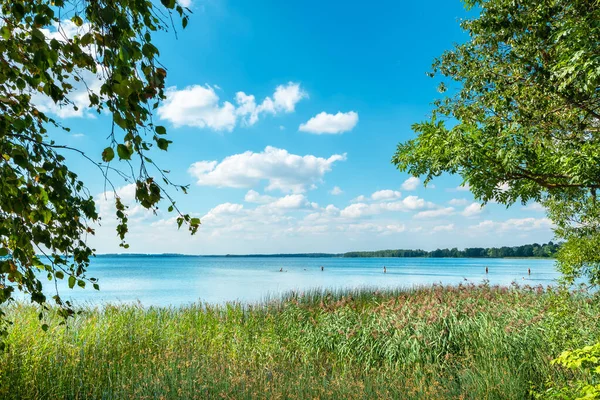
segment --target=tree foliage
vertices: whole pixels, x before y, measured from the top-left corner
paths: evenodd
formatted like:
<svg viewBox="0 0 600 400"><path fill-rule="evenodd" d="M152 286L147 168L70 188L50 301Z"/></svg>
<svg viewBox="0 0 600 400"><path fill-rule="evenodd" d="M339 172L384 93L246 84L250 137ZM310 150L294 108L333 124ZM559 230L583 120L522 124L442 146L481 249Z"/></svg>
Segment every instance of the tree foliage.
<svg viewBox="0 0 600 400"><path fill-rule="evenodd" d="M186 191L185 187L174 185L162 169L148 170L156 166L149 156L154 149L167 150L169 143L165 128L154 124L152 114L164 97L166 70L158 60L159 50L153 43L153 36L157 31L175 29L174 21L180 21L184 28L188 22L188 11L173 0L160 0L161 4L148 0L0 0L0 305L12 299L16 289L26 292L35 303L45 304L47 299L42 290L41 275L47 275L48 280L67 279L69 287L84 286L90 281L97 290L97 282L85 274L94 251L86 243L86 236L94 233L93 225L99 218L93 198L74 172L66 165L64 152L73 151L88 159L109 184L112 173L136 184L135 198L143 207L155 210L163 196L170 201L169 211L177 211L179 227L186 222L193 234L201 221L180 213L163 189L169 186ZM53 117L39 99L49 102L57 110L80 112L81 105L73 97L76 86L87 88L86 110L112 119L112 127L107 133L107 147L99 154L89 155L52 139L52 130L69 129ZM128 227L127 208L115 192L117 231L124 247ZM52 297L65 317L73 313L72 307L57 294ZM100 83L90 87L90 79ZM5 330L0 329L0 339Z"/></svg>
<svg viewBox="0 0 600 400"><path fill-rule="evenodd" d="M437 249L432 251L416 250L404 250L400 249L396 250L362 251L348 252L341 255L344 257L406 257L410 258L415 257L442 258L493 258L516 257L554 257L561 246L550 241L549 243L540 245L537 243L519 246L507 247L509 246L485 248L467 248L460 250L457 248L447 249Z"/></svg>
<svg viewBox="0 0 600 400"><path fill-rule="evenodd" d="M548 208L550 216L557 227L556 234L565 244L559 255L561 267L571 281L584 274L595 284L600 277L599 258L598 254L600 214L596 200L596 193L600 183L600 2L585 0L470 0L465 3L481 12L477 17L460 23L470 39L446 52L434 62L432 75L441 79L439 90L449 95L436 101L430 119L412 126L418 137L399 145L393 159L398 168L416 176L425 175L425 183L445 172L460 174L475 196L484 202L495 201L508 205L515 202L540 201Z"/></svg>

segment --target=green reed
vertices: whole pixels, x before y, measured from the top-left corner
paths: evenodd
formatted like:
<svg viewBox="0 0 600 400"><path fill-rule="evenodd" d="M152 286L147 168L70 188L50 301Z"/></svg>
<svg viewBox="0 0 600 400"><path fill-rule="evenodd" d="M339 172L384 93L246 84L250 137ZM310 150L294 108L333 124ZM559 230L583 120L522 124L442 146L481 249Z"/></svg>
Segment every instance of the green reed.
<svg viewBox="0 0 600 400"><path fill-rule="evenodd" d="M600 327L600 306L587 294L573 294L566 305L574 322L569 325L569 338L555 335L554 292L538 288L471 286L426 287L409 290L361 290L291 293L282 298L249 305L233 303L220 306L199 304L175 308L144 308L138 305L112 305L85 308L65 326L52 310L43 319L50 327L47 332L41 331L37 308L29 305L13 304L6 310L14 323L8 340L9 350L0 356L0 399L66 399L277 398L430 398L507 399L528 398L531 388L542 388L548 376L559 383L569 377L548 362L565 346L594 342Z"/></svg>

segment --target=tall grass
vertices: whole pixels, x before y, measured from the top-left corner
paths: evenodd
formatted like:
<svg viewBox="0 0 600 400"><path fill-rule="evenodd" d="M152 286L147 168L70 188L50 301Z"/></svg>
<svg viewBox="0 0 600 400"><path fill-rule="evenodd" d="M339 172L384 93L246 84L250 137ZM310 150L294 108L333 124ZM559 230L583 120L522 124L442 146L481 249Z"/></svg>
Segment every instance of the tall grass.
<svg viewBox="0 0 600 400"><path fill-rule="evenodd" d="M549 360L567 346L582 345L596 340L595 332L600 332L600 305L585 295L573 294L566 304L569 321L557 320L553 293L541 288L504 288L472 285L456 287L435 287L393 291L356 290L352 291L292 293L285 297L254 305L230 304L219 306L200 304L177 308L145 308L134 305L109 305L98 308L87 307L64 327L52 311L45 318L51 329L44 333L40 328L37 308L17 303L8 308L9 317L15 322L8 340L9 351L0 355L0 399L66 399L275 398L410 398L527 399L532 388L542 388L547 377L559 383L567 378L566 373L550 365ZM558 323L567 325L564 336L554 334Z"/></svg>

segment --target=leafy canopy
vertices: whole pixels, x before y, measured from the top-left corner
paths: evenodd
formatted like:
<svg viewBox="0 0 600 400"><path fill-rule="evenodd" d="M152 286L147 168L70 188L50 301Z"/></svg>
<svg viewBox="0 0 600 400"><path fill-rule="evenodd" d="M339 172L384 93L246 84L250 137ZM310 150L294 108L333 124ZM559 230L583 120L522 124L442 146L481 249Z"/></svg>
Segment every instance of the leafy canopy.
<svg viewBox="0 0 600 400"><path fill-rule="evenodd" d="M0 0L0 305L12 299L16 289L23 291L36 303L47 304L39 277L45 272L48 280L67 279L69 287L85 287L88 281L98 290L97 280L87 277L86 270L94 251L86 243L86 235L95 233L91 225L99 219L93 198L74 172L69 169L62 154L70 150L88 159L109 184L112 173L136 184L135 199L146 208L154 210L164 196L170 201L169 211L177 211L179 227L186 222L193 234L199 228L200 220L180 213L164 188L170 186L185 191L185 187L174 185L161 169L149 172L155 165L149 156L154 149L167 150L171 141L167 139L165 128L154 124L152 114L164 97L166 70L158 61L159 49L153 45L153 34L161 30L175 29L174 20L180 21L185 29L189 12L173 0L161 0L162 5L150 0ZM70 129L47 114L48 108L38 99L43 99L58 110L80 112L81 105L72 98L77 86L87 88L86 111L109 116L112 120L107 146L100 154L88 155L79 150L53 141L50 128ZM128 227L127 208L115 193L117 231L123 246ZM72 307L57 294L52 297L65 317L73 313ZM0 326L0 337L6 333L5 324ZM91 86L90 79L100 83Z"/></svg>
<svg viewBox="0 0 600 400"><path fill-rule="evenodd" d="M561 267L570 281L583 273L594 283L600 282L600 254L597 249L600 242L600 210L596 202L596 193L600 183L600 2L585 0L472 0L466 1L467 7L478 7L479 15L460 24L469 35L469 40L444 53L434 62L432 75L442 80L438 91L449 94L435 102L430 119L412 126L418 137L399 145L392 161L401 170L416 176L425 175L425 183L445 172L460 174L475 196L484 202L493 200L508 205L515 202L540 201L548 208L549 214L556 226L557 237L567 242L559 255Z"/></svg>

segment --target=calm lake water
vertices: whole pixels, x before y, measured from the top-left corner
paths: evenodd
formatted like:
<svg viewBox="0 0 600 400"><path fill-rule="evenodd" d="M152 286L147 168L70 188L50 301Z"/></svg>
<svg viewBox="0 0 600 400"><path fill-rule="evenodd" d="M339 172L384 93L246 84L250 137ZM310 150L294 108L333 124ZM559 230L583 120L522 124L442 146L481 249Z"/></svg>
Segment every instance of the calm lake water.
<svg viewBox="0 0 600 400"><path fill-rule="evenodd" d="M143 305L174 306L200 301L212 303L222 303L228 301L256 302L294 290L299 291L316 288L333 289L366 287L375 288L406 287L435 284L458 284L466 281L480 284L487 278L491 284L509 285L513 282L532 285L553 285L559 274L555 269L553 260L527 259L453 259L419 258L303 258L241 257L230 258L220 257L102 256L94 259L89 270L89 276L98 277L101 288L99 292L92 289L61 289L61 297L73 299L77 304L110 302L115 303L140 301ZM383 273L383 265L387 266L387 274ZM485 266L489 267L489 274L485 274Z"/></svg>

